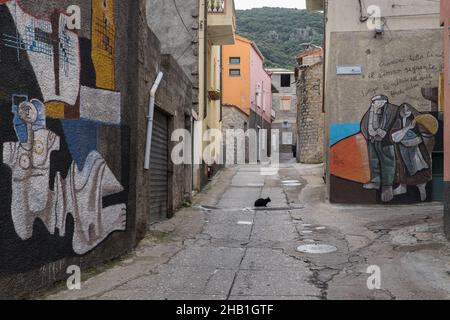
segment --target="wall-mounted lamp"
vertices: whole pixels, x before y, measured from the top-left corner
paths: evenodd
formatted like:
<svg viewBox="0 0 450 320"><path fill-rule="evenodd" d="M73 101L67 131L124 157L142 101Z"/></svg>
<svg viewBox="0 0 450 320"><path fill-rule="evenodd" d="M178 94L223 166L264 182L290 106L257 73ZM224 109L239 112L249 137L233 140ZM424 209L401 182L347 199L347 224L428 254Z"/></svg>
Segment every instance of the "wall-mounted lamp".
<svg viewBox="0 0 450 320"><path fill-rule="evenodd" d="M375 29L375 33L374 37L377 38L378 36L382 37L384 34L384 24L382 24L378 25Z"/></svg>

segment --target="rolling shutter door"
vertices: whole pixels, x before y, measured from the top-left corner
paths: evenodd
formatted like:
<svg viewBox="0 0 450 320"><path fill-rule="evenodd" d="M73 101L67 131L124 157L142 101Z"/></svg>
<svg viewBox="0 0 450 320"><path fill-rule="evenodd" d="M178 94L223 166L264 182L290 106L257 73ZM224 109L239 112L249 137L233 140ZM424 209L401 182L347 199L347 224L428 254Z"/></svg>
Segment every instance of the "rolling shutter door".
<svg viewBox="0 0 450 320"><path fill-rule="evenodd" d="M168 215L168 166L169 160L168 121L168 117L157 110L155 110L154 119L152 141L150 175L151 180L150 185L150 221L151 223L167 219Z"/></svg>

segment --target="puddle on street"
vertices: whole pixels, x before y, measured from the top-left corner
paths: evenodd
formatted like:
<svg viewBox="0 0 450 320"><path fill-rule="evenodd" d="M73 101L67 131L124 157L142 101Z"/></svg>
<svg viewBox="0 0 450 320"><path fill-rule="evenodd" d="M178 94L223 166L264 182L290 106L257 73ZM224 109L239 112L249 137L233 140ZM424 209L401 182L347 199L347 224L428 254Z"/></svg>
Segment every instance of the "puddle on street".
<svg viewBox="0 0 450 320"><path fill-rule="evenodd" d="M302 245L297 248L297 251L301 253L314 254L324 254L333 253L339 250L335 247L330 245L322 244L308 244L306 245Z"/></svg>

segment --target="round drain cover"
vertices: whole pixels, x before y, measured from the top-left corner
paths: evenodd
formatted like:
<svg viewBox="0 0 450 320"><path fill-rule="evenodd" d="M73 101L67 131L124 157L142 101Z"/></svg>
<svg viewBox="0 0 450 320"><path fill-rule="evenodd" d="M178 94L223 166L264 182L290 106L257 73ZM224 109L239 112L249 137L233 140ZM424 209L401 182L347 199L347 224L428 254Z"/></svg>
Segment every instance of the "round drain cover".
<svg viewBox="0 0 450 320"><path fill-rule="evenodd" d="M306 244L308 245L303 245L298 247L297 250L298 252L312 254L325 254L332 253L337 251L337 248L333 246L329 245L321 244Z"/></svg>

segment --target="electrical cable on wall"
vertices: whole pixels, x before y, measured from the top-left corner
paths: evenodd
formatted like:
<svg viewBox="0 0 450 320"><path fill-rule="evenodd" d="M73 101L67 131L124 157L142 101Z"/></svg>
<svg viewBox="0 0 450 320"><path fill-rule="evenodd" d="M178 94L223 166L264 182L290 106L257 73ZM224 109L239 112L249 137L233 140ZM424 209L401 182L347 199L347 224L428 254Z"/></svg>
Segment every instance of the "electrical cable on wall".
<svg viewBox="0 0 450 320"><path fill-rule="evenodd" d="M189 30L179 10L176 0L173 0L173 3L176 11L178 15L188 34L192 36L191 32L193 31L191 30ZM185 54L194 44L195 35L194 37L193 35L193 39L187 48L183 50L179 57L176 58L177 61L181 59Z"/></svg>
<svg viewBox="0 0 450 320"><path fill-rule="evenodd" d="M358 0L360 9L360 22L364 23L365 22L369 19L369 16L365 15L363 11L363 6L366 13L367 11L366 7L363 3L363 0Z"/></svg>
<svg viewBox="0 0 450 320"><path fill-rule="evenodd" d="M176 0L173 0L173 3L177 13L180 19L186 30L190 35L191 33L191 32L187 26L178 8L178 6L176 2Z"/></svg>

